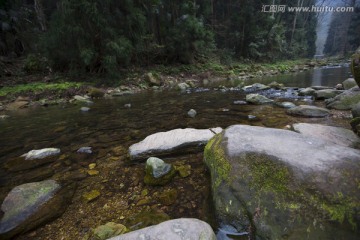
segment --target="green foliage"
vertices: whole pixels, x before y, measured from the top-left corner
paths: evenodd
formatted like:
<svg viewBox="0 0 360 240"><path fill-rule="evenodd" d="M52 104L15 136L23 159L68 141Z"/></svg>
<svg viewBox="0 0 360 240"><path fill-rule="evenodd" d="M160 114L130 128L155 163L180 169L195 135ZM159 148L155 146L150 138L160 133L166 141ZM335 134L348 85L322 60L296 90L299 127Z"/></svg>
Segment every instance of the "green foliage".
<svg viewBox="0 0 360 240"><path fill-rule="evenodd" d="M26 57L24 65L24 70L29 73L32 73L45 71L48 65L46 58L40 56L38 55L30 54Z"/></svg>
<svg viewBox="0 0 360 240"><path fill-rule="evenodd" d="M11 87L4 87L0 89L0 96L5 96L9 94L16 94L28 92L32 92L34 93L43 91L48 90L62 91L71 88L78 88L84 84L80 83L67 82L57 83L42 83L38 82L36 83L24 84L18 85Z"/></svg>
<svg viewBox="0 0 360 240"><path fill-rule="evenodd" d="M167 44L166 48L169 57L181 61L179 62L188 63L194 62L195 58L197 54L207 54L214 49L213 36L212 32L206 29L203 24L200 20L192 16L184 15L183 18L179 19L177 24L170 30L170 33L167 37Z"/></svg>

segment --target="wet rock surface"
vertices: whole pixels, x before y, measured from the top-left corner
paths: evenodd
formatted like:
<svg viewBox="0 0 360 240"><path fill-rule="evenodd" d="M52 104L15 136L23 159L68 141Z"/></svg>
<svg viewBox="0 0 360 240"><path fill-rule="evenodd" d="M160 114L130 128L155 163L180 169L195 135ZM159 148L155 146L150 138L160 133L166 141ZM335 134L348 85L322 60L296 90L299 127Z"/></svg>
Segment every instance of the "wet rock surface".
<svg viewBox="0 0 360 240"><path fill-rule="evenodd" d="M62 186L54 180L46 180L46 181L23 184L11 190L1 205L1 209L4 213L0 223L0 233L1 239L9 239L16 235L27 231L37 227L61 215L65 210L69 201L70 201L74 190L74 185Z"/></svg>
<svg viewBox="0 0 360 240"><path fill-rule="evenodd" d="M317 138L306 136L290 131L242 125L235 125L230 127L210 140L205 149L204 159L211 173L212 181L213 198L217 215L223 223L232 225L240 232L250 231L249 236L270 239L277 239L285 236L289 238L336 238L345 237L349 239L356 239L360 233L352 227L360 226L357 207L360 199L359 193L356 189L357 182L353 180L360 168L360 151L352 148L342 146Z"/></svg>
<svg viewBox="0 0 360 240"><path fill-rule="evenodd" d="M154 226L128 233L109 239L112 240L119 240L152 239L170 239L174 240L193 239L197 239L216 240L216 237L210 225L205 222L201 221L197 219L191 219L181 218L167 221Z"/></svg>

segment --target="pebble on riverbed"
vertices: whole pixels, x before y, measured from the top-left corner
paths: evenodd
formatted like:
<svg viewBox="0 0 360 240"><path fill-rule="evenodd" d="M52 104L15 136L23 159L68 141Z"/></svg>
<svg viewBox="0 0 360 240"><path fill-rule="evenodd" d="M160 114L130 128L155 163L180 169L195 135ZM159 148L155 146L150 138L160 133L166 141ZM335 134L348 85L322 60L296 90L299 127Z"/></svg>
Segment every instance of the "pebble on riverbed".
<svg viewBox="0 0 360 240"><path fill-rule="evenodd" d="M197 114L196 110L192 109L190 109L187 114L189 117L194 118L195 118L195 117Z"/></svg>
<svg viewBox="0 0 360 240"><path fill-rule="evenodd" d="M144 180L145 184L150 185L164 185L168 183L172 180L176 173L176 171L174 167L170 164L166 163L162 160L158 158L153 157L149 157L146 163L146 170L145 168L146 174Z"/></svg>

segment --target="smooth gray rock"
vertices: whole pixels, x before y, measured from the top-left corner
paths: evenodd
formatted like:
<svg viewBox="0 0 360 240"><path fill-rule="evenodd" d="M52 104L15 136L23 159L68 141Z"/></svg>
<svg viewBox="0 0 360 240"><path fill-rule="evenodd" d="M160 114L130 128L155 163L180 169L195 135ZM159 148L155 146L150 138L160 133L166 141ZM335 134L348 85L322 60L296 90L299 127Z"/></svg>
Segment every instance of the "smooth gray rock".
<svg viewBox="0 0 360 240"><path fill-rule="evenodd" d="M323 90L319 90L315 92L315 98L318 99L326 99L333 98L339 94L343 92L344 91L332 89L325 89Z"/></svg>
<svg viewBox="0 0 360 240"><path fill-rule="evenodd" d="M196 110L192 109L190 109L187 114L189 117L194 118L195 118L196 114L197 114Z"/></svg>
<svg viewBox="0 0 360 240"><path fill-rule="evenodd" d="M233 103L233 104L238 105L245 105L248 103L245 101L239 100L235 100Z"/></svg>
<svg viewBox="0 0 360 240"><path fill-rule="evenodd" d="M293 103L291 102L290 102L280 102L276 104L278 106L284 108L289 108L287 109L292 108L297 106Z"/></svg>
<svg viewBox="0 0 360 240"><path fill-rule="evenodd" d="M297 123L298 124L293 124L293 128L295 131L304 135L318 138L334 143L338 145L349 147L360 148L360 139L355 133L350 130L339 127L328 126L319 124Z"/></svg>
<svg viewBox="0 0 360 240"><path fill-rule="evenodd" d="M9 115L0 115L0 119L6 119L10 117Z"/></svg>
<svg viewBox="0 0 360 240"><path fill-rule="evenodd" d="M300 89L298 92L299 95L302 96L314 96L314 95L316 91L315 89L311 88L307 88L303 89Z"/></svg>
<svg viewBox="0 0 360 240"><path fill-rule="evenodd" d="M330 108L340 110L351 110L354 106L360 102L360 91L359 87L354 87L348 90L347 90L333 98L325 100L327 107Z"/></svg>
<svg viewBox="0 0 360 240"><path fill-rule="evenodd" d="M303 105L299 105L299 106L292 108L288 109L287 112L288 114L297 116L306 117L325 117L329 115L330 113L330 111L328 109L316 107L317 106Z"/></svg>
<svg viewBox="0 0 360 240"><path fill-rule="evenodd" d="M353 180L359 177L360 165L360 150L338 145L322 139L307 136L287 130L241 125L235 125L229 127L209 141L205 148L204 157L205 162L211 174L212 190L216 215L222 224L229 224L233 226L240 232L250 231L250 235L255 234L257 239L358 239L360 222L359 215L359 209L360 193L358 189L359 182ZM257 229L253 233L251 229Z"/></svg>
<svg viewBox="0 0 360 240"><path fill-rule="evenodd" d="M216 240L216 237L210 225L205 222L201 221L197 219L189 218L181 218L163 222L157 225L138 230L111 238L108 240L142 240L140 239L149 240Z"/></svg>
<svg viewBox="0 0 360 240"><path fill-rule="evenodd" d="M90 108L88 107L82 107L79 109L83 112L87 112L90 111Z"/></svg>
<svg viewBox="0 0 360 240"><path fill-rule="evenodd" d="M82 153L91 154L92 152L92 147L82 147L78 149L77 152L78 153Z"/></svg>
<svg viewBox="0 0 360 240"><path fill-rule="evenodd" d="M253 104L258 104L258 105L262 104L271 103L274 101L262 95L258 94L249 94L247 95L246 96L246 101Z"/></svg>
<svg viewBox="0 0 360 240"><path fill-rule="evenodd" d="M76 95L72 98L75 99L77 101L86 103L91 104L93 103L90 99L89 97L85 97L77 95Z"/></svg>
<svg viewBox="0 0 360 240"><path fill-rule="evenodd" d="M186 83L179 83L177 86L178 89L182 91L184 91L190 88L190 86Z"/></svg>
<svg viewBox="0 0 360 240"><path fill-rule="evenodd" d="M6 197L1 206L1 209L4 213L0 223L0 239L9 239L18 234L28 231L52 220L61 215L65 210L74 192L74 185L68 185L65 187L60 186L60 184L53 180L46 180L46 181L23 184L14 188Z"/></svg>
<svg viewBox="0 0 360 240"><path fill-rule="evenodd" d="M61 151L60 150L59 148L43 148L45 149L33 150L32 150L25 154L21 155L21 157L25 157L25 161L26 160L43 159L49 157L57 155L59 155Z"/></svg>
<svg viewBox="0 0 360 240"><path fill-rule="evenodd" d="M246 86L245 86L241 89L244 91L256 91L270 89L270 87L266 85L258 83L254 83L254 84Z"/></svg>
<svg viewBox="0 0 360 240"><path fill-rule="evenodd" d="M357 86L357 84L354 78L350 78L346 79L346 80L342 82L343 88L346 90L348 90L352 88Z"/></svg>
<svg viewBox="0 0 360 240"><path fill-rule="evenodd" d="M165 132L161 132L150 135L140 142L132 145L129 148L129 155L132 160L141 159L147 158L153 156L161 156L168 155L174 153L183 153L197 151L201 151L206 143L211 138L217 133L221 132L223 128L217 127L219 128L205 129L195 129L191 128L181 129L176 129L169 131Z"/></svg>

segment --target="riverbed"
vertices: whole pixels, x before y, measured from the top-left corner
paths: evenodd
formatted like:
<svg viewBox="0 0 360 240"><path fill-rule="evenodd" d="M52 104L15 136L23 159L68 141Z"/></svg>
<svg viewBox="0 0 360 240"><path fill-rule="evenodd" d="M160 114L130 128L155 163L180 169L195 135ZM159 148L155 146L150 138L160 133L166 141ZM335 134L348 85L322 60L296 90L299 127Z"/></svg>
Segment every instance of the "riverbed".
<svg viewBox="0 0 360 240"><path fill-rule="evenodd" d="M227 87L204 86L184 92L172 90L156 91L149 91L138 94L95 100L93 104L68 104L27 109L11 113L9 118L0 122L0 199L1 201L12 188L23 183L51 178L62 181L75 181L78 186L73 199L67 210L60 218L16 239L81 239L87 236L91 229L108 222L122 223L132 230L149 225L168 218L193 217L206 221L216 228L217 223L212 210L209 174L202 161L203 153L174 156L163 159L177 166L190 166L190 175L185 177L178 176L169 184L162 187L150 187L143 184L144 170L144 162L132 162L128 159L127 150L131 144L138 142L153 133L180 128L191 128L204 129L214 127L225 128L234 124L243 124L276 128L288 128L290 124L302 122L318 123L349 128L350 113L346 111L333 111L332 117L322 118L300 118L287 115L286 109L273 105L262 105L236 104L236 101L244 101L246 93L229 82L223 82ZM275 101L291 101L298 105L303 103L323 106L323 102L317 102L308 97L291 96L292 88L318 85L334 86L349 77L349 70L346 65L315 69L295 74L286 74L263 78L252 78L248 83L260 82L265 83L276 81L290 87L287 91L269 92ZM61 155L56 161L40 168L23 171L9 171L4 167L5 163L33 149L39 149L49 147L61 148ZM91 202L84 201L83 194L96 190L100 192L100 196ZM162 193L176 190L176 199L170 202L161 201ZM93 153L88 155L76 153L79 148L88 146L93 148ZM90 175L88 172L90 163L96 163L97 174ZM198 111L195 118L188 117L187 113L191 109ZM84 112L79 109L84 106L89 107L90 111Z"/></svg>

